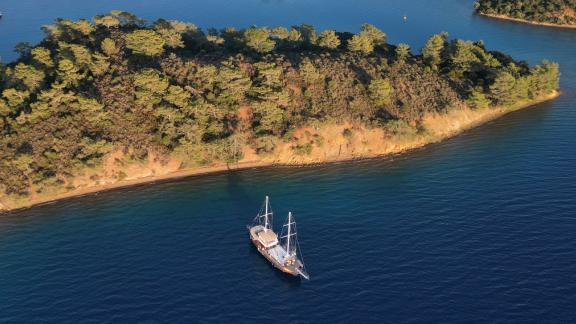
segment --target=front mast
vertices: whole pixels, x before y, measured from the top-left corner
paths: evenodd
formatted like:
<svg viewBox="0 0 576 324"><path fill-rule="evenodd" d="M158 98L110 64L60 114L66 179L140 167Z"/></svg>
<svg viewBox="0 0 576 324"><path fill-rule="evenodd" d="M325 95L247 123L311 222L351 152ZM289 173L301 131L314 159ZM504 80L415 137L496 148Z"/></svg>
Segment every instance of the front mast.
<svg viewBox="0 0 576 324"><path fill-rule="evenodd" d="M266 196L265 201L265 223L264 227L265 227L264 231L267 231L268 229L268 210L269 198L270 197Z"/></svg>

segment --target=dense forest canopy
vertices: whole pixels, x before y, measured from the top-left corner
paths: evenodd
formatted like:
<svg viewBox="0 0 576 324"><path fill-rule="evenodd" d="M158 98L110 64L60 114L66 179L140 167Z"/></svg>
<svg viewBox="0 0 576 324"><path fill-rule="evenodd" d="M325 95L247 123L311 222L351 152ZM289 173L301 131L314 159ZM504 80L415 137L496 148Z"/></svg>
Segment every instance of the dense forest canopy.
<svg viewBox="0 0 576 324"><path fill-rule="evenodd" d="M514 18L543 23L549 23L561 25L576 25L576 0L478 0L475 5L476 10L481 13L488 14L504 15Z"/></svg>
<svg viewBox="0 0 576 324"><path fill-rule="evenodd" d="M99 166L104 156L113 150L123 149L136 160L146 160L152 151L160 155L178 155L199 165L217 161L236 161L242 157L242 147L249 145L260 154L272 152L279 140L288 140L296 127L346 120L373 127L409 127L421 132L421 119L430 112L442 113L450 109L481 108L497 105L502 106L550 92L558 87L558 64L548 62L532 67L503 53L485 50L484 43L449 39L446 33L432 35L418 56L406 44L392 45L386 42L386 33L366 23L358 34L328 30L319 32L307 24L284 28L251 27L243 30L231 28L202 30L190 23L160 19L150 24L127 12L114 11L109 14L94 17L93 21L60 19L44 27L45 39L37 45L19 44L16 49L21 57L14 62L0 65L0 188L5 194L23 196L31 194L31 188L39 192L52 186L63 186L78 170ZM299 154L304 154L312 148L297 148Z"/></svg>

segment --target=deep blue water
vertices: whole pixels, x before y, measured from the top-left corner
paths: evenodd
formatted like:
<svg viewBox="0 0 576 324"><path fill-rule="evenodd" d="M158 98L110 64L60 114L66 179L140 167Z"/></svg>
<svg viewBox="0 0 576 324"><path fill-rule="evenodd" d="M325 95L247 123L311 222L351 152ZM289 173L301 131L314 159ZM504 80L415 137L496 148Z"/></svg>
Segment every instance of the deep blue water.
<svg viewBox="0 0 576 324"><path fill-rule="evenodd" d="M42 35L38 27L57 17L81 18L115 9L125 9L148 19L163 17L195 22L202 27L216 26L287 25L308 22L320 27L356 31L363 22L373 23L388 33L391 42L407 42L417 50L430 34L445 30L455 37L484 40L488 47L501 50L534 64L545 57L561 63L563 96L554 101L511 114L445 142L405 155L387 159L312 167L247 170L158 183L69 200L5 215L0 220L0 322L44 322L67 323L101 322L130 323L254 322L258 321L382 323L415 322L446 323L501 322L532 323L576 323L576 81L576 31L537 27L471 16L472 1L452 0L330 1L326 0L230 1L143 0L139 1L3 0L0 9L6 15L0 22L0 56L13 60L12 48L18 41L38 41ZM245 228L257 211L265 194L271 195L278 226L290 208L298 220L301 247L312 280L301 282L277 273L250 245ZM401 21L404 13L410 18L406 24Z"/></svg>

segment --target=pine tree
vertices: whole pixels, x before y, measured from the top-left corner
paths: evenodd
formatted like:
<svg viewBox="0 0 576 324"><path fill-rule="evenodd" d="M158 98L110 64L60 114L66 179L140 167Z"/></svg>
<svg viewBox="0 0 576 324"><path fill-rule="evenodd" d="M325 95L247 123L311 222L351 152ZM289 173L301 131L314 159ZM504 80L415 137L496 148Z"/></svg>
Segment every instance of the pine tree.
<svg viewBox="0 0 576 324"><path fill-rule="evenodd" d="M395 51L396 61L397 62L401 63L405 62L410 55L410 46L406 44L402 43L401 43L399 44L398 44Z"/></svg>
<svg viewBox="0 0 576 324"><path fill-rule="evenodd" d="M126 47L132 50L136 54L151 56L160 56L164 51L165 40L162 37L162 36L153 30L135 30L126 36Z"/></svg>
<svg viewBox="0 0 576 324"><path fill-rule="evenodd" d="M517 80L508 72L501 72L496 78L494 82L490 87L490 95L493 101L497 104L501 104L505 105L513 103L515 98L514 91L514 87Z"/></svg>
<svg viewBox="0 0 576 324"><path fill-rule="evenodd" d="M364 54L368 54L372 53L374 49L374 45L370 38L365 35L359 34L358 35L354 35L348 42L348 49L353 52L359 52Z"/></svg>
<svg viewBox="0 0 576 324"><path fill-rule="evenodd" d="M245 30L244 35L245 42L247 46L257 52L262 54L267 53L273 50L276 44L275 41L269 38L270 34L267 29L253 27Z"/></svg>
<svg viewBox="0 0 576 324"><path fill-rule="evenodd" d="M331 49L336 49L340 44L340 40L336 34L337 33L333 30L326 30L321 32L319 36L318 43L319 46Z"/></svg>
<svg viewBox="0 0 576 324"><path fill-rule="evenodd" d="M422 53L425 63L434 70L437 70L438 66L442 61L442 52L446 44L446 39L449 33L444 32L431 36L426 43L422 51Z"/></svg>
<svg viewBox="0 0 576 324"><path fill-rule="evenodd" d="M490 101L489 100L484 93L481 88L475 88L471 93L467 100L467 102L469 106L475 109L481 109L486 108L490 105Z"/></svg>

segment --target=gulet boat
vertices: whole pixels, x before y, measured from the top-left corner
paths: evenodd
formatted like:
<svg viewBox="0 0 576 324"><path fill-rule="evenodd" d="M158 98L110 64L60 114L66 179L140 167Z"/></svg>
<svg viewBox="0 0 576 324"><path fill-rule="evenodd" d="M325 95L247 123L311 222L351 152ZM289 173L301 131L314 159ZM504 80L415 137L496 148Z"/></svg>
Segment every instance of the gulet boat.
<svg viewBox="0 0 576 324"><path fill-rule="evenodd" d="M297 237L296 224L293 216L291 212L288 213L287 220L283 227L279 238L273 228L273 213L269 202L269 198L267 195L263 206L253 221L253 224L248 226L251 240L260 253L279 270L293 276L299 276L308 280L309 276L305 268L300 249Z"/></svg>

